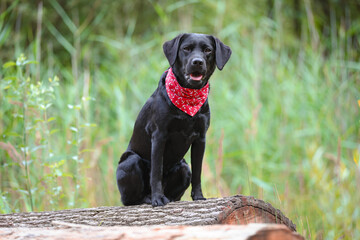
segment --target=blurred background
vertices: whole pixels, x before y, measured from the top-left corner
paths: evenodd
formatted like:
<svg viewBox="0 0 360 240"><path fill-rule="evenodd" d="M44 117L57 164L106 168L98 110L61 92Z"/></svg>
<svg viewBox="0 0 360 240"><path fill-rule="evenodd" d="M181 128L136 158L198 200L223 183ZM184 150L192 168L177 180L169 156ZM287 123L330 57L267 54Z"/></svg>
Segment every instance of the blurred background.
<svg viewBox="0 0 360 240"><path fill-rule="evenodd" d="M360 2L356 0L258 0L254 1L236 0L186 0L182 1L146 0L120 1L104 0L64 0L28 1L0 0L0 213L53 210L121 204L115 180L115 172L119 157L126 148L139 110L157 86L160 76L169 67L162 51L162 43L183 32L195 32L215 35L233 49L233 55L223 71L216 70L211 80L210 104L212 115L211 126L207 134L207 144L202 177L204 195L209 198L241 194L254 196L270 203L278 208L296 224L298 231L308 239L360 239L360 231L359 101L360 67ZM189 190L182 200L191 200Z"/></svg>

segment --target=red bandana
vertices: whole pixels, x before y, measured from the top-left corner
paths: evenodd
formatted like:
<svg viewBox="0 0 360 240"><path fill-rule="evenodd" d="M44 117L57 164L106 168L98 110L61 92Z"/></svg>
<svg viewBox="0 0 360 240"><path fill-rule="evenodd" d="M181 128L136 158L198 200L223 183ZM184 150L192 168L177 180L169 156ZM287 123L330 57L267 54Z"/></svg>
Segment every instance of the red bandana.
<svg viewBox="0 0 360 240"><path fill-rule="evenodd" d="M184 88L180 86L176 79L175 75L173 73L171 68L169 68L168 71L165 82L166 88L167 93L172 103L178 108L189 115L194 116L205 102L208 96L209 90L209 82L204 87L200 89L196 89Z"/></svg>

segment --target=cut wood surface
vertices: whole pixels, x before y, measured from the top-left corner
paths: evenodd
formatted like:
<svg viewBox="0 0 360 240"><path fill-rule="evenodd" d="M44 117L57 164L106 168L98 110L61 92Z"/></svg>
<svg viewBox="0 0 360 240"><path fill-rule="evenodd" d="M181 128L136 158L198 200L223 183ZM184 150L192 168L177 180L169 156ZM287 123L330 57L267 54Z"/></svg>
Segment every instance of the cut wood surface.
<svg viewBox="0 0 360 240"><path fill-rule="evenodd" d="M229 239L246 240L276 240L301 240L305 239L298 234L289 230L286 226L279 224L260 224L238 225L222 225L200 226L153 226L141 227L137 226L129 227L120 226L110 227L99 227L84 225L72 224L57 222L53 222L53 225L58 225L59 228L21 228L0 228L0 239L5 239L12 240L25 239L40 240L44 239L63 240L79 240L86 239L95 240L106 239L133 240L156 240L160 239L177 240L195 240L216 240L220 239L225 240Z"/></svg>
<svg viewBox="0 0 360 240"><path fill-rule="evenodd" d="M50 227L54 226L53 221L57 221L95 226L133 226L156 225L203 225L226 224L269 223L278 223L286 225L291 231L296 231L296 226L288 218L284 216L280 210L276 209L270 204L258 199L248 196L237 195L230 197L209 199L204 201L183 201L173 202L161 207L153 207L150 205L139 205L123 207L103 207L83 209L74 209L45 212L35 212L8 214L0 215L0 227Z"/></svg>

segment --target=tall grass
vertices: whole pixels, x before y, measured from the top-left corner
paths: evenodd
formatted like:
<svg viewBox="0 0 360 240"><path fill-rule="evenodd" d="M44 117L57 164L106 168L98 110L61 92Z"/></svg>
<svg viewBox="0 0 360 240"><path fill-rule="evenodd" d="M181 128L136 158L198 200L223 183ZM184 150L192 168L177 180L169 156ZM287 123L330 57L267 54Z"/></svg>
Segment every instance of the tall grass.
<svg viewBox="0 0 360 240"><path fill-rule="evenodd" d="M91 12L87 19L80 19L76 10L67 13L57 1L49 1L52 14L56 14L58 22L46 21L42 5L37 5L36 24L37 34L27 47L22 41L14 43L12 59L1 59L0 82L0 213L52 210L68 208L121 204L115 181L115 171L119 157L127 146L137 114L144 103L157 86L160 75L168 66L161 47L162 43L182 31L214 33L233 49L233 55L222 72L216 71L211 80L210 104L212 116L211 125L207 135L207 145L203 170L203 186L206 197L218 197L236 194L253 195L271 203L296 223L299 232L309 239L360 239L360 195L358 191L360 185L359 146L359 87L360 64L354 61L347 44L348 38L343 35L331 40L337 43L331 54L323 55L325 47L320 41L313 45L312 29L304 29L300 40L285 36L286 24L281 4L277 6L274 20L262 16L257 10L246 5L239 10L239 3L227 4L223 1L200 2L206 7L201 9L198 1L182 1L164 6L151 2L159 18L155 28L167 33L153 31L136 38L134 34L137 17L129 17L126 24L115 21L114 25L126 29L122 35L116 27L112 33L94 31L107 16L107 8ZM0 21L0 41L9 35L10 25L4 19L13 17L11 10ZM19 58L21 51L36 64ZM53 38L43 39L40 32L50 34ZM182 199L191 200L188 191Z"/></svg>

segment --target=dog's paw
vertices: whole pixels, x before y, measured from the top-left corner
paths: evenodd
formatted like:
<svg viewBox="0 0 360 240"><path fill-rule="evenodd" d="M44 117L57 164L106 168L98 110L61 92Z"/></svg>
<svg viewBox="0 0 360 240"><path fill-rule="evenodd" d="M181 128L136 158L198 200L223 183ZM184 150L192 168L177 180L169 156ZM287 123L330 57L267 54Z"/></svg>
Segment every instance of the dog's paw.
<svg viewBox="0 0 360 240"><path fill-rule="evenodd" d="M152 204L151 197L151 195L146 195L143 200L143 203L148 204Z"/></svg>
<svg viewBox="0 0 360 240"><path fill-rule="evenodd" d="M152 198L152 206L155 207L159 206L163 206L169 203L171 201L168 198L163 195L159 195L161 196L153 197Z"/></svg>
<svg viewBox="0 0 360 240"><path fill-rule="evenodd" d="M192 198L194 201L201 200L206 200L206 198L201 195L202 196L195 196Z"/></svg>
<svg viewBox="0 0 360 240"><path fill-rule="evenodd" d="M194 201L201 200L206 200L206 199L203 195L201 190L199 191L195 191L197 192L193 191L191 192L191 196Z"/></svg>

